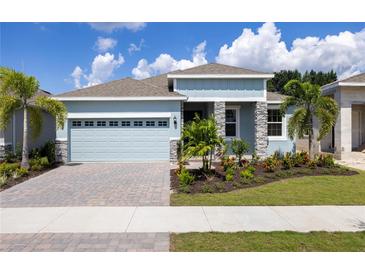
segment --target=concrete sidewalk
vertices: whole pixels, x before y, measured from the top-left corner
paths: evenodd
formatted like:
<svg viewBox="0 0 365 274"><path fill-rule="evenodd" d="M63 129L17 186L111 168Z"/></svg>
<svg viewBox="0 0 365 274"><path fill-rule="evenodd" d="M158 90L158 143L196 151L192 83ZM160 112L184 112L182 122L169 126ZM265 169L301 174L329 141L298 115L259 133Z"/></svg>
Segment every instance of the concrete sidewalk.
<svg viewBox="0 0 365 274"><path fill-rule="evenodd" d="M233 207L84 207L0 208L0 233L116 233L175 232L193 232L220 231L224 232L247 231L279 231L288 230L301 232L316 231L358 231L365 230L365 206L249 206Z"/></svg>

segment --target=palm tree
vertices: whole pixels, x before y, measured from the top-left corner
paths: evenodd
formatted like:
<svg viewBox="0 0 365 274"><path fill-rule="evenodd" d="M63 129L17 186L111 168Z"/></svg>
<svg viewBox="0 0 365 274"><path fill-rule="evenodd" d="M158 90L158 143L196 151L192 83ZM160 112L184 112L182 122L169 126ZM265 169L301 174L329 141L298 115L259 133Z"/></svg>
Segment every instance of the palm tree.
<svg viewBox="0 0 365 274"><path fill-rule="evenodd" d="M63 128L67 113L65 105L61 102L45 96L35 96L39 89L39 82L34 76L28 76L21 72L18 72L12 69L4 67L0 67L0 128L5 129L13 112L19 109L23 109L23 121L24 125L23 130L23 137L22 156L21 167L29 168L28 156L29 152L28 145L29 125L31 129L32 137L35 138L40 134L42 127L42 110L46 111L56 118L57 128Z"/></svg>
<svg viewBox="0 0 365 274"><path fill-rule="evenodd" d="M197 114L193 121L186 123L183 130L182 139L184 141L183 152L184 156L184 160L192 157L193 156L198 156L202 157L203 167L203 171L208 172L211 168L214 150L223 144L223 139L219 136L216 121L213 116L207 119L201 119Z"/></svg>
<svg viewBox="0 0 365 274"><path fill-rule="evenodd" d="M292 117L289 119L288 130L289 137L292 139L296 136L302 139L304 135L308 135L309 143L308 148L310 157L313 158L313 149L312 149L314 133L313 127L314 119L318 119L319 125L319 133L317 139L319 141L330 132L331 128L335 125L338 113L338 106L334 99L321 95L321 91L319 85L313 85L307 81L303 83L297 80L290 80L284 87L285 92L288 96L281 105L281 112L283 116L289 107L293 106L296 108Z"/></svg>

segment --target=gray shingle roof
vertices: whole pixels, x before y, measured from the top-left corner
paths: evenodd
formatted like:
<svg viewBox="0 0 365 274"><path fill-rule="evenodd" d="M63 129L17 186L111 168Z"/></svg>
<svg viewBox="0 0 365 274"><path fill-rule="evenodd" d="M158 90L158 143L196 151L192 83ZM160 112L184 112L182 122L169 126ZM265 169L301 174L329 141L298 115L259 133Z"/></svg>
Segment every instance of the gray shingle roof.
<svg viewBox="0 0 365 274"><path fill-rule="evenodd" d="M215 63L204 64L206 65L197 66L192 68L179 71L168 73L172 75L177 74L181 75L186 74L268 74L268 73L237 67L231 66Z"/></svg>
<svg viewBox="0 0 365 274"><path fill-rule="evenodd" d="M55 97L153 97L155 96L172 97L183 96L175 92L169 92L168 89L142 81L137 80L130 78L124 78L124 79L112 81L104 84L101 84L60 94Z"/></svg>
<svg viewBox="0 0 365 274"><path fill-rule="evenodd" d="M365 82L365 73L360 73L362 74L358 74L345 79L340 81L341 82Z"/></svg>
<svg viewBox="0 0 365 274"><path fill-rule="evenodd" d="M270 101L283 101L287 96L284 95L276 92L269 92L268 90L267 95L267 100Z"/></svg>

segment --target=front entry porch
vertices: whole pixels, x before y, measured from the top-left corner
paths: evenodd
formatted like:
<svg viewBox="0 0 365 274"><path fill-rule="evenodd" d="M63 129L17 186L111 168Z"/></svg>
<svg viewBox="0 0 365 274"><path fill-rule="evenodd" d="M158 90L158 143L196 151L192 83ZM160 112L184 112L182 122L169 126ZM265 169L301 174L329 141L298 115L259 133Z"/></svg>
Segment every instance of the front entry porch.
<svg viewBox="0 0 365 274"><path fill-rule="evenodd" d="M267 138L267 104L263 102L185 102L183 106L183 124L193 120L196 115L203 118L207 118L213 114L218 123L219 133L227 142L229 144L233 138L243 138L249 143L250 149L248 153L252 154L255 150L258 155L262 157L266 156L268 143Z"/></svg>

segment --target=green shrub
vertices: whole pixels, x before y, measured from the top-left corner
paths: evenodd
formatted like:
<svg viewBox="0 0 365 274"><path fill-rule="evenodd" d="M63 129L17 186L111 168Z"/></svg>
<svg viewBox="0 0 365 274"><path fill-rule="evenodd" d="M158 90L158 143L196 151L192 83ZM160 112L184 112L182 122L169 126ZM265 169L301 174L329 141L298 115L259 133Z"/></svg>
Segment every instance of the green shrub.
<svg viewBox="0 0 365 274"><path fill-rule="evenodd" d="M272 154L272 158L277 159L275 160L279 161L283 160L284 156L280 151L275 151L273 155Z"/></svg>
<svg viewBox="0 0 365 274"><path fill-rule="evenodd" d="M3 162L5 163L0 164L0 176L4 176L3 175L7 177L12 176L12 175L18 167L19 169L19 163L9 163Z"/></svg>
<svg viewBox="0 0 365 274"><path fill-rule="evenodd" d="M6 185L7 181L8 177L7 179L7 176L3 175L0 175L0 187L2 187Z"/></svg>
<svg viewBox="0 0 365 274"><path fill-rule="evenodd" d="M31 170L35 171L39 171L50 166L49 162L47 157L38 157L29 160L29 164L31 168Z"/></svg>
<svg viewBox="0 0 365 274"><path fill-rule="evenodd" d="M323 167L331 168L335 166L335 163L332 155L328 154L329 155L325 155L321 154L317 159L318 166Z"/></svg>
<svg viewBox="0 0 365 274"><path fill-rule="evenodd" d="M280 165L280 161L275 157L271 156L266 158L263 163L263 166L266 172L273 172L278 169Z"/></svg>
<svg viewBox="0 0 365 274"><path fill-rule="evenodd" d="M311 168L309 169L313 169L317 168L317 164L318 164L316 159L312 159L314 160L311 160L307 163L307 167Z"/></svg>
<svg viewBox="0 0 365 274"><path fill-rule="evenodd" d="M231 145L232 151L236 156L239 165L242 166L241 160L243 155L248 152L249 148L249 144L243 139L241 139L235 138L234 140L233 138Z"/></svg>
<svg viewBox="0 0 365 274"><path fill-rule="evenodd" d="M240 182L242 183L240 184L248 185L246 184L251 184L253 181L253 179L252 179L241 177Z"/></svg>
<svg viewBox="0 0 365 274"><path fill-rule="evenodd" d="M256 168L252 166L249 166L245 169L247 170L253 174L254 174L254 173L256 170Z"/></svg>
<svg viewBox="0 0 365 274"><path fill-rule="evenodd" d="M257 184L261 184L265 183L265 179L263 177L257 176L253 178L253 182Z"/></svg>
<svg viewBox="0 0 365 274"><path fill-rule="evenodd" d="M225 190L226 184L223 182L219 182L221 183L216 183L215 186L218 192L224 192Z"/></svg>
<svg viewBox="0 0 365 274"><path fill-rule="evenodd" d="M251 165L255 165L259 162L260 158L255 151L252 155L252 157L250 163Z"/></svg>
<svg viewBox="0 0 365 274"><path fill-rule="evenodd" d="M213 193L214 189L213 188L209 183L205 183L202 187L201 191L204 193Z"/></svg>
<svg viewBox="0 0 365 274"><path fill-rule="evenodd" d="M222 163L221 163L223 167L224 171L227 171L227 169L233 169L235 166L235 158L233 157L226 157L222 158Z"/></svg>
<svg viewBox="0 0 365 274"><path fill-rule="evenodd" d="M284 157L282 161L283 165L284 170L285 169L289 169L293 168L294 164L293 157L291 153L289 152L287 152Z"/></svg>
<svg viewBox="0 0 365 274"><path fill-rule="evenodd" d="M252 172L250 170L246 169L244 171L243 169L240 173L240 177L244 179L252 179L254 176Z"/></svg>
<svg viewBox="0 0 365 274"><path fill-rule="evenodd" d="M47 141L44 145L40 150L40 155L43 157L47 157L48 160L50 165L52 165L54 164L56 160L55 155L55 143L52 141Z"/></svg>
<svg viewBox="0 0 365 274"><path fill-rule="evenodd" d="M23 177L27 175L28 175L28 171L27 169L23 167L19 167L19 168L15 170L14 174L17 173L15 174L19 177Z"/></svg>
<svg viewBox="0 0 365 274"><path fill-rule="evenodd" d="M227 181L233 181L234 179L234 175L230 174L226 174L225 179Z"/></svg>
<svg viewBox="0 0 365 274"><path fill-rule="evenodd" d="M193 184L193 183L195 179L194 175L191 175L189 171L185 168L183 168L178 175L178 179L179 179L180 186L184 186Z"/></svg>

